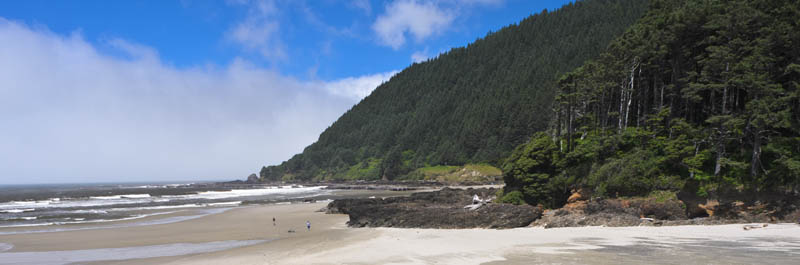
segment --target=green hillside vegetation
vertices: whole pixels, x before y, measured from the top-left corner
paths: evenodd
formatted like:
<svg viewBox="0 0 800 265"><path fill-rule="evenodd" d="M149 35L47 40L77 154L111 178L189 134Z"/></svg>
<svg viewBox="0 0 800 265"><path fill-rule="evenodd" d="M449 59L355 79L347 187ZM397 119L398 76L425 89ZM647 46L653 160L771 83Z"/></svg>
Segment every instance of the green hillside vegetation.
<svg viewBox="0 0 800 265"><path fill-rule="evenodd" d="M547 133L536 133L529 142L517 147L503 165L506 199L513 202L521 198L528 203L556 207L564 204L571 189L582 188L593 190L596 196L643 196L656 191L690 192L707 198L728 194L765 192L774 193L797 192L800 188L800 42L800 4L792 0L676 1L653 0L647 14L610 45L607 51L559 78L554 117Z"/></svg>
<svg viewBox="0 0 800 265"><path fill-rule="evenodd" d="M261 168L261 180L398 179L419 168L440 165L463 165L473 163L499 164L515 146L525 142L532 132L545 130L552 115L551 105L555 96L557 77L579 66L585 61L601 53L611 41L643 14L647 7L646 0L587 0L565 6L553 12L544 11L486 36L465 47L455 48L426 62L413 64L374 90L372 94L353 107L321 134L317 142L307 147L302 153L279 165Z"/></svg>
<svg viewBox="0 0 800 265"><path fill-rule="evenodd" d="M398 179L409 180L432 180L442 182L460 183L461 182L489 182L498 180L498 177L502 176L502 172L499 168L486 164L468 164L464 166L434 166L419 168Z"/></svg>

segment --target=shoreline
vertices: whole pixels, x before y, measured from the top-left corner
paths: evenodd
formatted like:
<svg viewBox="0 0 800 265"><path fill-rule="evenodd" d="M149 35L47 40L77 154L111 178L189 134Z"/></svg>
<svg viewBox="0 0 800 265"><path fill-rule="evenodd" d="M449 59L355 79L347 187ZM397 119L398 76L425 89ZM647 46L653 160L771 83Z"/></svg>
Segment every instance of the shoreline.
<svg viewBox="0 0 800 265"><path fill-rule="evenodd" d="M220 213L175 223L107 229L70 231L34 234L0 235L0 242L12 245L11 249L0 251L0 264L6 264L9 259L2 259L4 254L28 252L32 255L65 255L71 250L113 250L108 253L119 253L118 248L128 248L132 251L155 246L185 247L189 244L211 244L217 242L248 242L253 243L227 248L220 248L180 255L116 260L110 259L79 262L83 264L253 264L373 264L377 263L414 264L442 263L447 264L516 264L549 263L576 264L591 262L597 264L631 264L656 260L673 264L682 261L675 253L689 253L707 258L709 262L726 263L784 263L800 257L800 226L792 224L771 224L767 227L748 231L743 230L741 225L703 225L652 227L577 227L545 229L541 227L530 227L500 230L484 229L350 228L346 227L347 215L318 213L326 202L259 205L239 207ZM311 220L311 232L305 229L305 220ZM271 221L272 216L277 216L277 224L273 227ZM747 254L747 256L733 255L732 251ZM706 259L684 259L688 262Z"/></svg>
<svg viewBox="0 0 800 265"><path fill-rule="evenodd" d="M529 264L533 263L598 264L632 264L651 261L647 258L660 251L662 256L674 256L675 252L688 251L692 248L707 252L702 260L719 263L744 263L763 262L784 264L797 258L800 247L800 226L792 224L774 224L759 230L743 231L740 224L730 225L700 225L657 227L576 227L545 229L541 227L531 227L501 230L485 229L418 229L396 228L348 228L341 222L335 223L316 234L302 234L285 237L261 244L216 252L174 257L130 260L103 264L349 264ZM753 257L730 257L732 251L741 251ZM669 264L680 263L679 259L657 259ZM332 219L347 220L344 216L334 215ZM624 254L629 259L620 259L618 254ZM688 256L684 262L697 261ZM711 247L700 247L708 243Z"/></svg>

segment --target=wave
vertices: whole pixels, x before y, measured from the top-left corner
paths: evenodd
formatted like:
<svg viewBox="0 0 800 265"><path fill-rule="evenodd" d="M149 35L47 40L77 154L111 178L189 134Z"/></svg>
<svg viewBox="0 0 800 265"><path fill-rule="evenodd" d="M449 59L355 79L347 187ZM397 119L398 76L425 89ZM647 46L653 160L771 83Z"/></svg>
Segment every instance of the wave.
<svg viewBox="0 0 800 265"><path fill-rule="evenodd" d="M212 207L227 206L236 206L241 204L243 202L241 201L233 201L231 202L226 202L212 203L208 203L207 205Z"/></svg>
<svg viewBox="0 0 800 265"><path fill-rule="evenodd" d="M69 211L70 213L81 214L105 214L109 213L105 210L75 210L73 211Z"/></svg>
<svg viewBox="0 0 800 265"><path fill-rule="evenodd" d="M143 185L130 187L133 188L142 188L149 189L168 188L172 188L188 186L195 184L196 183L188 183L184 184L174 184L154 185Z"/></svg>
<svg viewBox="0 0 800 265"><path fill-rule="evenodd" d="M109 200L130 199L144 198L148 198L152 197L148 194L123 194L125 195L121 195L101 196L95 196L89 197L90 199L101 200Z"/></svg>
<svg viewBox="0 0 800 265"><path fill-rule="evenodd" d="M171 209L190 208L210 207L231 206L236 206L240 205L243 201L233 201L229 202L204 203L183 204L179 205L170 205L152 206L138 207L118 208L114 208L108 210L110 211L132 211L155 210Z"/></svg>
<svg viewBox="0 0 800 265"><path fill-rule="evenodd" d="M114 208L108 210L110 211L131 211L154 210L172 209L187 208L192 208L205 207L208 205L204 204L194 203L192 204L172 205L152 206L140 207L118 208Z"/></svg>
<svg viewBox="0 0 800 265"><path fill-rule="evenodd" d="M0 219L0 220L5 221L26 221L35 220L38 218L36 217L12 217L10 218L4 218ZM0 227L2 227L1 225Z"/></svg>
<svg viewBox="0 0 800 265"><path fill-rule="evenodd" d="M326 186L286 186L276 186L253 189L237 189L221 191L204 191L193 194L175 195L153 196L149 194L127 194L78 198L52 198L47 200L31 201L13 201L0 203L0 213L16 214L33 211L42 214L37 214L42 220L42 216L56 214L99 214L104 215L111 211L132 211L208 207L228 207L241 205L243 198L265 196L273 196L280 199L289 197L302 198L319 194ZM181 204L181 200L186 202Z"/></svg>
<svg viewBox="0 0 800 265"><path fill-rule="evenodd" d="M29 201L13 201L4 203L0 203L0 210L6 211L9 210L13 210L35 208L61 208L84 207L102 206L126 204L132 204L148 202L150 198L132 199L121 198L119 199L107 199L71 199L59 200Z"/></svg>
<svg viewBox="0 0 800 265"><path fill-rule="evenodd" d="M207 200L224 199L242 197L247 197L271 195L277 195L290 194L305 193L317 191L324 189L327 186L320 186L306 187L299 185L288 185L284 186L275 186L256 189L237 189L222 191L204 191L193 194L175 195L162 195L156 198L167 199L209 199Z"/></svg>
<svg viewBox="0 0 800 265"><path fill-rule="evenodd" d="M19 209L14 209L4 210L0 210L0 213L19 213L35 211L37 209L33 208L21 208Z"/></svg>
<svg viewBox="0 0 800 265"><path fill-rule="evenodd" d="M114 222L121 221L134 220L152 216L168 214L174 213L176 212L160 212L158 213L146 214L142 214L123 218L115 219L101 219L85 220L85 218L78 218L72 219L73 221L66 221L52 222L40 223L22 224L6 225L0 226L0 228L25 227L48 226L58 225L73 224L80 224L99 223ZM22 217L18 220L36 220L36 217ZM31 219L23 219L25 218L33 218Z"/></svg>
<svg viewBox="0 0 800 265"><path fill-rule="evenodd" d="M77 227L60 227L52 229L40 230L31 230L9 231L8 232L0 231L0 235L26 234L35 233L61 232L68 231L103 229L116 228L133 227L174 223L195 219L214 214L222 213L233 208L229 207L224 208L213 208L202 210L201 214L168 217L159 219L150 220L127 223L122 223L99 226ZM139 219L149 216L176 213L174 212L165 212L163 213L156 213L145 216L136 216L124 219L108 220L92 220L77 222L79 218L75 218L76 222L57 222L41 224L27 224L11 226L0 226L0 228L13 227L35 227L52 226L60 224L73 224L100 223Z"/></svg>
<svg viewBox="0 0 800 265"><path fill-rule="evenodd" d="M326 186L304 187L298 187L294 188L291 186L283 186L279 188L275 187L256 189L244 189L225 191L211 191L201 192L197 194L189 195L184 195L186 196L201 199L222 199L238 197L243 197L258 196L278 194L291 194L311 192L323 189Z"/></svg>

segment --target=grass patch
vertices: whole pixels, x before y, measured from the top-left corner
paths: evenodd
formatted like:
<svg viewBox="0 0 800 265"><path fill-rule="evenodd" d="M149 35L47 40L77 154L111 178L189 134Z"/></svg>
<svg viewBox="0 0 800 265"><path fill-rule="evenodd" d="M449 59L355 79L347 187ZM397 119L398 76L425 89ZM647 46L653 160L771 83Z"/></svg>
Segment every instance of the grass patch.
<svg viewBox="0 0 800 265"><path fill-rule="evenodd" d="M496 167L486 164L468 164L464 167L469 170L473 170L478 172L485 176L502 176L502 170Z"/></svg>
<svg viewBox="0 0 800 265"><path fill-rule="evenodd" d="M480 182L493 181L495 176L501 176L502 172L500 169L487 164L468 164L463 166L446 166L442 165L425 167L415 170L408 174L407 179L416 180L433 180L443 182Z"/></svg>
<svg viewBox="0 0 800 265"><path fill-rule="evenodd" d="M370 158L362 162L352 166L348 168L348 170L338 174L334 175L333 179L350 180L377 180L381 178L380 173L380 166L381 160L376 158Z"/></svg>
<svg viewBox="0 0 800 265"><path fill-rule="evenodd" d="M656 203L661 203L672 200L678 201L677 195L676 193L672 191L656 190L657 191L653 191L649 194L648 194L647 198L650 198L655 199Z"/></svg>

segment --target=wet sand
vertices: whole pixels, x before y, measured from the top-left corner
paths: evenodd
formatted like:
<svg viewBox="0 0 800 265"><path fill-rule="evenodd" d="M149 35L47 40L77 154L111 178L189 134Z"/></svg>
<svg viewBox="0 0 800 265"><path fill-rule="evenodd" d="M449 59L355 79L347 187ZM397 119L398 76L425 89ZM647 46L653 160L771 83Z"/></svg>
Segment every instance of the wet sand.
<svg viewBox="0 0 800 265"><path fill-rule="evenodd" d="M525 228L502 230L474 229L455 230L372 228L346 228L347 215L332 215L316 212L326 203L303 203L287 205L263 205L234 208L226 212L175 223L105 229L10 235L0 235L0 243L14 245L8 250L0 249L0 264L9 264L3 255L17 253L56 256L68 253L84 255L74 250L102 249L93 253L95 262L81 260L80 264L429 264L588 264L680 264L693 263L716 264L750 264L755 263L790 264L800 260L800 226L793 224L771 224L765 228L744 231L741 225L608 228L604 227L560 228L555 229ZM135 257L136 250L162 249L158 257L118 260L123 257ZM101 262L102 253L117 256ZM312 223L311 231L305 230L306 219ZM272 216L277 217L277 226L272 225ZM184 252L169 250L183 248ZM179 256L163 256L171 253ZM190 245L184 243L207 245Z"/></svg>

